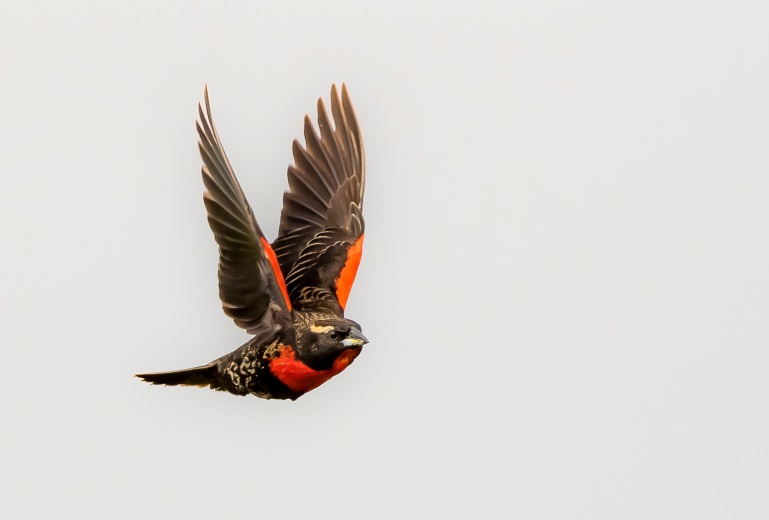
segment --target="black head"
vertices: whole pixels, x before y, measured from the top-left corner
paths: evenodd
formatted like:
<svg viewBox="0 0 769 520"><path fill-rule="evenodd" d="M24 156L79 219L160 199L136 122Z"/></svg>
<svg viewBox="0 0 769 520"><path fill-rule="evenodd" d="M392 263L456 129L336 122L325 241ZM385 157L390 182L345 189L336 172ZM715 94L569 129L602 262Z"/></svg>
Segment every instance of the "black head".
<svg viewBox="0 0 769 520"><path fill-rule="evenodd" d="M360 350L368 341L360 329L360 325L351 320L342 318L331 318L329 319L319 319L310 324L309 330L302 334L300 342L300 351L304 361L307 365L316 370L326 370L332 367L333 363L341 353L349 349Z"/></svg>

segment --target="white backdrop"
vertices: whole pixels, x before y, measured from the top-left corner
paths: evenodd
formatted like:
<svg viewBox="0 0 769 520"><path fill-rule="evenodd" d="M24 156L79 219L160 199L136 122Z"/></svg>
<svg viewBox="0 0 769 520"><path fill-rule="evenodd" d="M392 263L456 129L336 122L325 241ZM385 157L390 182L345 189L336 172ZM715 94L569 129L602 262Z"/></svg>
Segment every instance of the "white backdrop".
<svg viewBox="0 0 769 520"><path fill-rule="evenodd" d="M769 269L769 95L769 6L758 1L594 2L432 3L290 2L135 2L116 4L82 1L5 4L0 15L2 202L0 206L0 405L0 515L4 518L585 518L767 518L769 474ZM275 402L192 389L151 387L131 377L136 372L175 369L204 363L239 346L247 337L222 314L217 296L215 243L205 220L194 120L207 81L221 138L264 231L275 237L292 138L301 136L303 117L334 82L347 81L363 130L368 162L366 251L347 310L372 342L349 370L296 402Z"/></svg>

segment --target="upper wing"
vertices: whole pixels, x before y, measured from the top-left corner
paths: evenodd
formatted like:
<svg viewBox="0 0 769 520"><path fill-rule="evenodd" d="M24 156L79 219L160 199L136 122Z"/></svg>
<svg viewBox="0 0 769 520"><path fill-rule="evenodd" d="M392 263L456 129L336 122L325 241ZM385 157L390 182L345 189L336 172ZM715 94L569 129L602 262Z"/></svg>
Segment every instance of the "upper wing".
<svg viewBox="0 0 769 520"><path fill-rule="evenodd" d="M305 310L322 307L342 313L361 258L364 229L362 206L365 183L365 156L359 125L345 85L341 88L341 98L334 84L331 89L331 108L334 126L333 130L323 101L318 99L318 122L320 137L316 132L309 116L305 116L304 131L306 144L303 148L296 139L293 144L294 165L288 168L289 191L285 192L279 234L273 245L283 272L287 273L286 282L289 296L294 307Z"/></svg>
<svg viewBox="0 0 769 520"><path fill-rule="evenodd" d="M205 187L204 198L209 223L219 247L220 259L218 272L220 293L224 311L239 326L254 333L261 324L279 319L290 323L291 304L276 256L256 222L251 209L236 178L225 153L212 119L207 88L204 93L205 111L199 104L199 118L197 125L200 152L203 162L202 170Z"/></svg>

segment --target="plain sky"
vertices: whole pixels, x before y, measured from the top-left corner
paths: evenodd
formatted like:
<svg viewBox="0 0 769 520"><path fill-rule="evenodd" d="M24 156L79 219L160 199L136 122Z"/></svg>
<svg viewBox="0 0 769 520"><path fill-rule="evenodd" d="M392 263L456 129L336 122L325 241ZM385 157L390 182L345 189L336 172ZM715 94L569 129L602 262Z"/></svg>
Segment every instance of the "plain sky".
<svg viewBox="0 0 769 520"><path fill-rule="evenodd" d="M586 519L769 518L769 3L757 1L429 2L79 2L6 2L0 9L0 73L2 176L0 279L0 517L5 518L459 518ZM366 240L363 260L347 309L372 342L349 370L295 402L267 401L190 388L154 388L131 377L135 373L200 365L236 348L247 338L221 311L216 282L217 249L205 219L194 119L207 82L221 138L263 230L275 237L293 138L302 136L302 119L334 83L347 82L361 124L367 153Z"/></svg>

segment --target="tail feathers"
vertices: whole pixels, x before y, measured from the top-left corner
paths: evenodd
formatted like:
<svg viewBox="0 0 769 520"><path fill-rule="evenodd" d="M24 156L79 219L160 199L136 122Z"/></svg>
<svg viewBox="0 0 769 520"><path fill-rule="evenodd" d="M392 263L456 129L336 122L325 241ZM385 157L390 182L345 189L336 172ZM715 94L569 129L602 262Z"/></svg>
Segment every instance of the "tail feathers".
<svg viewBox="0 0 769 520"><path fill-rule="evenodd" d="M188 369L174 371L142 374L136 374L137 377L149 383L154 384L174 386L179 385L204 387L209 385L215 389L219 387L217 380L217 365L215 361L207 365Z"/></svg>

